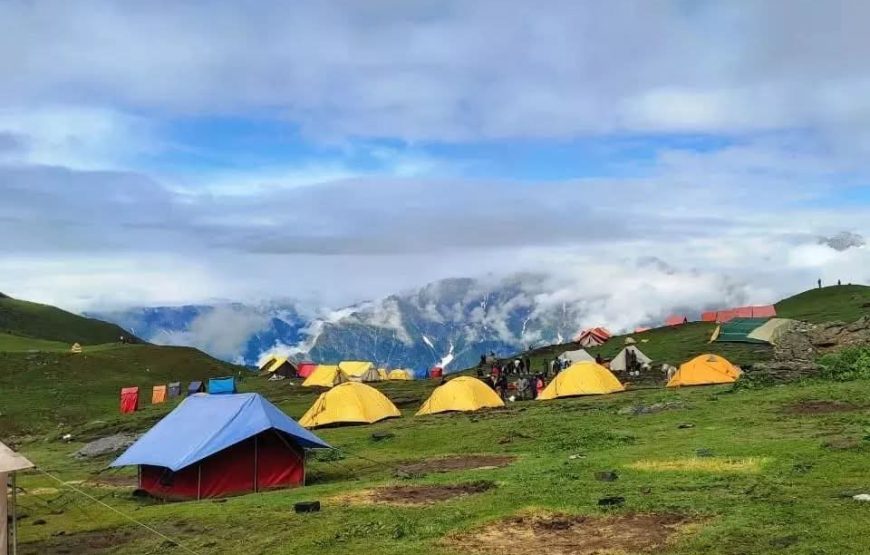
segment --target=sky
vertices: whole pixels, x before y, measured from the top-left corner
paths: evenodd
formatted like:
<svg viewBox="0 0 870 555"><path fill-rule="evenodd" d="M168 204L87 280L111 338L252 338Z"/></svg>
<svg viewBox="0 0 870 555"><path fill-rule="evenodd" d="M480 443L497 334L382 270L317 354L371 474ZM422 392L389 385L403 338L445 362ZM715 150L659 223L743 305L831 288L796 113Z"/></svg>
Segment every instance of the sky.
<svg viewBox="0 0 870 555"><path fill-rule="evenodd" d="M870 282L870 166L870 34L864 32L870 5L860 0L676 1L529 2L509 0L260 2L68 2L9 0L0 6L0 292L80 311L137 305L293 299L333 308L456 276L489 277L532 271L548 273L575 297L604 293L617 297L636 282L650 257L669 268L654 297L709 283L698 299L715 299L724 280L742 284L750 301L769 302L817 282Z"/></svg>

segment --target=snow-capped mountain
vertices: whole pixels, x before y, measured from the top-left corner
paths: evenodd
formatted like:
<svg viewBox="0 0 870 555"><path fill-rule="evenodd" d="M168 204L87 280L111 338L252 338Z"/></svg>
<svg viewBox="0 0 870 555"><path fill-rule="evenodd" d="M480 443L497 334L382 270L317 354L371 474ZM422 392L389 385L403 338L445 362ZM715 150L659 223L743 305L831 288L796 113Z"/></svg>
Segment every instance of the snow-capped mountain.
<svg viewBox="0 0 870 555"><path fill-rule="evenodd" d="M420 369L441 365L449 371L474 366L482 353L493 351L503 356L529 347L568 341L582 328L604 324L617 332L634 326L659 323L672 310L698 310L724 300L743 301L746 293L739 285L695 274L684 275L685 286L677 289L671 283L676 274L643 264L643 280L619 295L583 291L573 282L558 282L542 274L523 274L491 281L462 278L442 280L415 290L336 310L304 310L294 302L268 303L258 305L226 304L197 306L137 308L93 315L120 324L142 338L156 343L192 345L223 359L254 366L268 353L284 353L325 363L349 359L373 360L381 366ZM664 295L654 280L656 272L665 276L668 289Z"/></svg>

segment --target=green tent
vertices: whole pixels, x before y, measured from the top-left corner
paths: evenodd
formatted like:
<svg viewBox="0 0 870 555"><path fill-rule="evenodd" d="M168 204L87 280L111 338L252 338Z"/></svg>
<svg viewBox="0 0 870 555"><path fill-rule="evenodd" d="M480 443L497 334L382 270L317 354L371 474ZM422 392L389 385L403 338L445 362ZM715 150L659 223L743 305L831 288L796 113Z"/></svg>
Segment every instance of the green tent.
<svg viewBox="0 0 870 555"><path fill-rule="evenodd" d="M768 342L749 337L752 332L766 323L770 319L766 318L735 318L728 322L721 324L718 335L714 340L718 342L731 342L754 343L764 344Z"/></svg>

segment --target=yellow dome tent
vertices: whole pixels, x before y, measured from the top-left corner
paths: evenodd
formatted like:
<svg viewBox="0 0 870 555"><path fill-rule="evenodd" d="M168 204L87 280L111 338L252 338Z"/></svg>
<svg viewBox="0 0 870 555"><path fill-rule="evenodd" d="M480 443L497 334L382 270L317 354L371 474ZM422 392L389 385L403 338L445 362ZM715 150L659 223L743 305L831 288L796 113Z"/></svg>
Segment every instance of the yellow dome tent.
<svg viewBox="0 0 870 555"><path fill-rule="evenodd" d="M82 353L82 348L80 344L76 342L71 347L69 352L74 353L78 354Z"/></svg>
<svg viewBox="0 0 870 555"><path fill-rule="evenodd" d="M361 383L353 382L348 382L336 386L321 395L299 421L300 425L309 428L342 423L364 423L371 424L387 418L400 417L401 413L389 399L375 388Z"/></svg>
<svg viewBox="0 0 870 555"><path fill-rule="evenodd" d="M414 380L413 375L409 371L400 369L394 369L389 372L388 377L389 380Z"/></svg>
<svg viewBox="0 0 870 555"><path fill-rule="evenodd" d="M586 395L599 395L622 391L626 389L613 374L606 368L594 362L584 361L575 363L557 375L553 380L541 393L538 397L539 400L548 400L563 397Z"/></svg>
<svg viewBox="0 0 870 555"><path fill-rule="evenodd" d="M681 365L678 370L668 382L666 387L677 387L682 386L733 383L743 372L723 357L712 354L703 354Z"/></svg>
<svg viewBox="0 0 870 555"><path fill-rule="evenodd" d="M339 369L352 381L363 382L372 382L379 381L380 377L374 364L366 361L343 361L338 364Z"/></svg>
<svg viewBox="0 0 870 555"><path fill-rule="evenodd" d="M450 380L443 385L437 387L417 412L417 416L452 411L460 411L465 412L478 410L484 408L503 407L504 403L492 389L481 381L473 377L462 376Z"/></svg>
<svg viewBox="0 0 870 555"><path fill-rule="evenodd" d="M348 377L341 371L337 365L318 365L305 381L301 385L305 387L326 387L330 388L341 383L348 381Z"/></svg>
<svg viewBox="0 0 870 555"><path fill-rule="evenodd" d="M269 368L276 362L277 358L275 355L269 355L265 360L259 367L259 371L265 371Z"/></svg>

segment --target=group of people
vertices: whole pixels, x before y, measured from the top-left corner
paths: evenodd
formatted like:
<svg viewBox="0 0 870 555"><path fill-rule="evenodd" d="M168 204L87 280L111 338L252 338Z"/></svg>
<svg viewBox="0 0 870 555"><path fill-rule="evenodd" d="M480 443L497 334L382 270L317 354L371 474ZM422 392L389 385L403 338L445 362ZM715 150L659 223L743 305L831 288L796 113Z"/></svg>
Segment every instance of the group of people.
<svg viewBox="0 0 870 555"><path fill-rule="evenodd" d="M497 361L494 352L489 355L481 355L481 359L477 369L477 377L491 387L503 400L508 400L513 394L514 400L534 400L547 385L547 375L543 372L534 372L529 357L522 357L500 363ZM512 388L508 377L516 377Z"/></svg>

